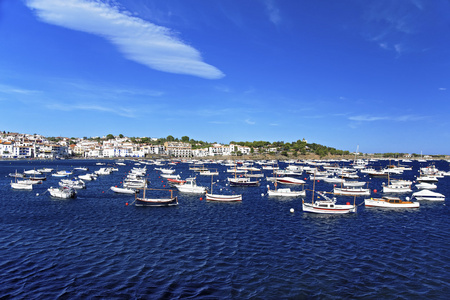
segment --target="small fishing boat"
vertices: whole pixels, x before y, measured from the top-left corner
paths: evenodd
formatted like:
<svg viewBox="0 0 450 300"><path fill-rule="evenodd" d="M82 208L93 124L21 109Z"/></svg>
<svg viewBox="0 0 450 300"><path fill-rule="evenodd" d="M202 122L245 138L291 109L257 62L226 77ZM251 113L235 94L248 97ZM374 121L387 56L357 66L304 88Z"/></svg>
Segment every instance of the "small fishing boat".
<svg viewBox="0 0 450 300"><path fill-rule="evenodd" d="M414 186L418 189L425 189L429 190L433 189L437 189L437 185L432 183L422 182Z"/></svg>
<svg viewBox="0 0 450 300"><path fill-rule="evenodd" d="M31 190L33 189L33 185L28 183L14 182L11 181L10 185L12 189L21 190Z"/></svg>
<svg viewBox="0 0 450 300"><path fill-rule="evenodd" d="M76 196L76 192L75 189L68 187L62 187L56 188L50 187L49 189L48 187L48 191L52 197L56 198L65 199L73 198Z"/></svg>
<svg viewBox="0 0 450 300"><path fill-rule="evenodd" d="M409 201L409 197L407 197L405 201L397 197L383 197L381 198L375 198L365 199L364 204L365 202L365 207L370 207L391 208L418 208L421 204L418 202Z"/></svg>
<svg viewBox="0 0 450 300"><path fill-rule="evenodd" d="M173 206L178 205L178 201L177 196L173 197L173 190L154 189L150 189L144 188L143 197L138 197L136 193L135 196L135 206L151 206L155 207L162 206ZM170 198L146 198L146 190L161 191L170 191Z"/></svg>
<svg viewBox="0 0 450 300"><path fill-rule="evenodd" d="M210 192L206 194L206 200L208 201L227 202L235 202L242 201L242 194L233 195L213 194L213 186L214 184L213 179L213 175L211 175L211 187Z"/></svg>
<svg viewBox="0 0 450 300"><path fill-rule="evenodd" d="M320 192L315 192L315 179L312 192L312 198L311 203L307 203L303 198L302 201L302 208L304 212L326 214L340 214L355 213L357 209L355 204L356 196L354 198L354 203L353 205L348 202L342 205L336 204L336 198L331 198L326 196L325 193ZM314 201L314 197L315 193L319 194L318 198L322 197L324 200L318 200Z"/></svg>
<svg viewBox="0 0 450 300"><path fill-rule="evenodd" d="M308 203L303 200L302 203L302 208L304 212L316 213L327 214L337 214L356 213L356 205L348 203L342 205L336 204L336 198L331 199L324 194L320 192L315 192L325 200L318 200ZM313 196L314 198L314 191Z"/></svg>

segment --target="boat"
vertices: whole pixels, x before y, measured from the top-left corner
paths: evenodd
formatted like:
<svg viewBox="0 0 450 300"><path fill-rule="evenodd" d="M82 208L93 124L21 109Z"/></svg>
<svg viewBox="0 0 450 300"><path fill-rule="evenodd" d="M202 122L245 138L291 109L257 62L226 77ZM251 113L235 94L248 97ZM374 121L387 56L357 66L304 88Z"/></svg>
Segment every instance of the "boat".
<svg viewBox="0 0 450 300"><path fill-rule="evenodd" d="M52 187L48 188L48 191L52 197L57 198L66 199L70 198L74 198L76 196L76 192L75 189L68 187L63 187L55 188Z"/></svg>
<svg viewBox="0 0 450 300"><path fill-rule="evenodd" d="M302 203L302 208L304 212L316 213L327 214L337 214L356 213L356 206L349 203L342 205L336 204L336 198L331 199L324 194L319 192L315 192L325 200L318 200L314 201L314 200L310 203L308 203L303 200ZM313 193L313 199L314 197L314 191Z"/></svg>
<svg viewBox="0 0 450 300"><path fill-rule="evenodd" d="M87 173L89 174L79 175L78 178L85 181L90 181L95 180L97 179L97 175L92 173L91 174Z"/></svg>
<svg viewBox="0 0 450 300"><path fill-rule="evenodd" d="M130 188L122 187L122 188L115 186L110 187L110 188L113 192L123 194L135 194L139 191L138 190Z"/></svg>
<svg viewBox="0 0 450 300"><path fill-rule="evenodd" d="M387 186L383 181L382 185L383 193L407 193L412 192L411 187L412 182L408 180L390 180L390 177L388 177L388 182Z"/></svg>
<svg viewBox="0 0 450 300"><path fill-rule="evenodd" d="M340 188L334 187L333 192L334 195L351 196L369 196L370 194L370 189L363 188L361 187L342 187Z"/></svg>
<svg viewBox="0 0 450 300"><path fill-rule="evenodd" d="M207 170L205 171L201 171L200 170L199 175L208 175L206 176L215 175L219 175L219 173L216 169L216 171Z"/></svg>
<svg viewBox="0 0 450 300"><path fill-rule="evenodd" d="M445 201L445 196L442 194L428 190L425 189L418 192L413 193L412 196L414 198L418 200L438 201Z"/></svg>
<svg viewBox="0 0 450 300"><path fill-rule="evenodd" d="M155 207L162 206L174 206L178 205L178 200L177 196L173 197L173 190L153 189L149 189L147 190L160 191L170 191L170 198L146 198L146 192L147 188L144 188L143 196L142 197L138 197L136 192L135 197L135 206L151 206Z"/></svg>
<svg viewBox="0 0 450 300"><path fill-rule="evenodd" d="M242 194L233 195L213 194L213 175L211 175L211 188L209 193L206 193L206 200L208 201L227 202L237 202L242 201Z"/></svg>
<svg viewBox="0 0 450 300"><path fill-rule="evenodd" d="M31 190L33 189L33 185L28 183L16 182L11 181L10 185L12 189L21 190Z"/></svg>
<svg viewBox="0 0 450 300"><path fill-rule="evenodd" d="M63 170L61 171L57 171L57 172L52 174L53 177L66 177L73 174L73 172Z"/></svg>
<svg viewBox="0 0 450 300"><path fill-rule="evenodd" d="M436 176L432 175L427 175L421 174L420 176L415 179L419 182L438 182L438 178L437 180Z"/></svg>
<svg viewBox="0 0 450 300"><path fill-rule="evenodd" d="M429 190L433 189L437 189L437 185L432 183L422 182L414 186L418 189L425 189Z"/></svg>
<svg viewBox="0 0 450 300"><path fill-rule="evenodd" d="M171 178L167 178L167 180L169 183L170 184L182 184L186 183L186 180L176 179Z"/></svg>
<svg viewBox="0 0 450 300"><path fill-rule="evenodd" d="M194 177L192 178L188 178L186 179L186 183L182 184L175 185L175 186L180 192L189 193L201 194L206 193L206 188L202 186L198 186L196 183L196 178Z"/></svg>
<svg viewBox="0 0 450 300"><path fill-rule="evenodd" d="M61 179L60 183L59 181L59 186L63 187L67 187L75 189L85 189L86 187L85 183L84 181L80 179L79 180L71 179L73 180L67 179Z"/></svg>
<svg viewBox="0 0 450 300"><path fill-rule="evenodd" d="M364 204L365 202L365 207L370 207L391 208L418 208L421 204L418 202L409 201L409 197L406 197L406 201L403 200L397 197L390 197L384 196L386 197L379 198L375 198L365 199Z"/></svg>
<svg viewBox="0 0 450 300"><path fill-rule="evenodd" d="M257 181L252 181L251 178L245 177L237 177L235 178L228 178L228 180L230 184L230 186L259 186L261 182Z"/></svg>
<svg viewBox="0 0 450 300"><path fill-rule="evenodd" d="M208 201L227 202L235 202L242 201L242 194L236 195L227 195L215 194L211 194L207 193L206 196L206 200Z"/></svg>
<svg viewBox="0 0 450 300"><path fill-rule="evenodd" d="M271 190L269 185L267 185L268 191L268 196L272 196L291 197L302 197L306 196L306 192L305 190L299 191L293 191L289 188L277 188L276 181L275 184L275 189L273 190Z"/></svg>
<svg viewBox="0 0 450 300"><path fill-rule="evenodd" d="M276 177L276 182L283 184L300 185L301 185L305 184L305 180L304 182L303 180L291 177Z"/></svg>
<svg viewBox="0 0 450 300"><path fill-rule="evenodd" d="M302 201L302 208L304 212L324 214L340 214L355 213L357 209L355 202L356 196L354 199L354 204L352 205L348 202L344 205L340 205L336 204L336 198L332 199L328 197L323 193L319 192L315 192L315 185L315 180L314 180L311 203L307 203L303 198ZM318 200L314 201L315 193L316 193L325 200Z"/></svg>
<svg viewBox="0 0 450 300"><path fill-rule="evenodd" d="M350 181L345 181L344 183L343 181L343 186L346 187L363 187L366 183L366 182Z"/></svg>

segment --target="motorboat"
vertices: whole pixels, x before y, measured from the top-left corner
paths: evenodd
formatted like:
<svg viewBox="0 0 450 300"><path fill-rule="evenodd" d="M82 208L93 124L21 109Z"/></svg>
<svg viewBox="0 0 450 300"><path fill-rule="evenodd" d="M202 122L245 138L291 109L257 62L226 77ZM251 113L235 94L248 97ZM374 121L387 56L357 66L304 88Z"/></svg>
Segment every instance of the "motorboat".
<svg viewBox="0 0 450 300"><path fill-rule="evenodd" d="M418 189L425 189L429 190L433 189L437 189L437 185L432 183L422 182L417 184L414 186Z"/></svg>
<svg viewBox="0 0 450 300"><path fill-rule="evenodd" d="M445 196L442 194L428 190L425 189L418 192L413 193L412 196L414 198L418 200L438 201L445 201Z"/></svg>
<svg viewBox="0 0 450 300"><path fill-rule="evenodd" d="M202 186L198 186L196 183L196 178L187 178L186 181L186 183L177 185L174 186L181 192L186 193L190 193L201 194L206 193L206 188Z"/></svg>
<svg viewBox="0 0 450 300"><path fill-rule="evenodd" d="M383 197L381 198L375 198L365 199L364 203L366 207L370 207L391 208L418 208L421 204L418 202L409 201L409 197L407 197L405 201L397 197Z"/></svg>
<svg viewBox="0 0 450 300"><path fill-rule="evenodd" d="M75 189L68 187L63 187L55 188L51 187L47 189L49 190L48 191L52 197L56 198L65 199L73 198L76 196L76 192Z"/></svg>
<svg viewBox="0 0 450 300"><path fill-rule="evenodd" d="M110 187L110 188L113 192L123 194L136 194L138 191L136 189L123 187L122 188L115 186Z"/></svg>

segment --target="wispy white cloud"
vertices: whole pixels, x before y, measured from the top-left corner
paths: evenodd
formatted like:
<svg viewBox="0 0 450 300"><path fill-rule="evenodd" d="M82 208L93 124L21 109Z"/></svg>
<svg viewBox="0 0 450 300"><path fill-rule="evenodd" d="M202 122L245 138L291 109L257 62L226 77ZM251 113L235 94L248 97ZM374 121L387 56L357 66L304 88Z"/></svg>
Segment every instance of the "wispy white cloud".
<svg viewBox="0 0 450 300"><path fill-rule="evenodd" d="M21 88L7 85L1 85L0 83L0 93L11 94L30 95L36 94L41 92L41 91L26 89Z"/></svg>
<svg viewBox="0 0 450 300"><path fill-rule="evenodd" d="M45 105L48 109L64 111L71 111L78 110L91 111L95 111L111 113L121 116L131 118L135 118L134 110L122 107L118 107L104 106L96 104L82 104L84 103L71 105L59 103L54 103L48 103Z"/></svg>
<svg viewBox="0 0 450 300"><path fill-rule="evenodd" d="M448 89L446 88L443 87L439 88L439 90L444 91Z"/></svg>
<svg viewBox="0 0 450 300"><path fill-rule="evenodd" d="M375 116L363 115L360 115L356 116L350 116L348 119L352 121L364 122L385 121L396 121L400 122L415 121L423 120L428 118L428 116L407 115L391 116Z"/></svg>
<svg viewBox="0 0 450 300"><path fill-rule="evenodd" d="M246 123L250 125L255 125L256 123L256 122L249 120L251 119L246 119L245 122Z"/></svg>
<svg viewBox="0 0 450 300"><path fill-rule="evenodd" d="M118 47L119 51L123 53L126 58L144 65L156 70L172 73L192 75L209 79L220 79L225 75L217 68L204 62L199 51L179 39L176 33L165 27L159 26L133 16L127 12L120 11L119 7L97 1L75 0L29 0L25 3L36 13L39 18L45 22L71 29L102 36Z"/></svg>
<svg viewBox="0 0 450 300"><path fill-rule="evenodd" d="M281 21L280 11L278 7L275 4L273 0L264 0L264 3L266 11L269 17L269 19L273 24L278 25Z"/></svg>

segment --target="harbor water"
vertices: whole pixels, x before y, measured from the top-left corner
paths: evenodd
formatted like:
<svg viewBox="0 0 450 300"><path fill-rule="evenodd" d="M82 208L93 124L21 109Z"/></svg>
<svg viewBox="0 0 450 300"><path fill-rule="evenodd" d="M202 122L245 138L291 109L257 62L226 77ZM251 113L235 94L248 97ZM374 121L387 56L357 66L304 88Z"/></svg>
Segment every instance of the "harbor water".
<svg viewBox="0 0 450 300"><path fill-rule="evenodd" d="M375 209L359 205L357 213L345 215L310 214L302 212L302 198L287 198L267 197L267 185L274 186L262 178L260 187L228 187L226 167L218 164L204 164L220 172L214 179L214 193L242 193L243 201L239 203L213 203L205 201L204 196L177 193L179 205L172 207L138 207L133 204L134 196L113 193L109 188L120 184L135 163L129 161L110 175L99 176L98 180L86 182L86 189L78 190L77 198L64 200L51 198L46 191L50 186L57 186L60 179L47 174L47 180L30 191L11 190L9 173L46 167L58 170L71 170L76 167L88 167L90 172L100 169L94 160L0 161L0 263L1 277L0 298L5 299L186 299L446 299L450 293L450 176L439 179L437 192L447 196L444 202L421 201L419 209ZM167 182L153 166L146 166L151 187L164 189L169 187ZM378 196L386 179L363 177L369 184L373 197ZM413 171L405 171L401 178L412 180L419 174L418 169L431 163L412 162ZM183 178L195 175L186 162L171 167ZM330 191L334 185L316 181L315 190ZM197 184L210 187L211 176L197 176ZM450 170L448 161L434 161L436 167L444 172ZM338 197L338 203L353 202L353 197ZM311 201L313 195L308 191L304 201ZM365 197L356 197L356 204L362 204ZM307 180L307 188L312 189L312 180ZM106 164L113 164L114 160L101 160ZM75 170L74 175L87 173ZM265 176L273 176L270 172L264 171ZM287 165L280 162L280 169Z"/></svg>

